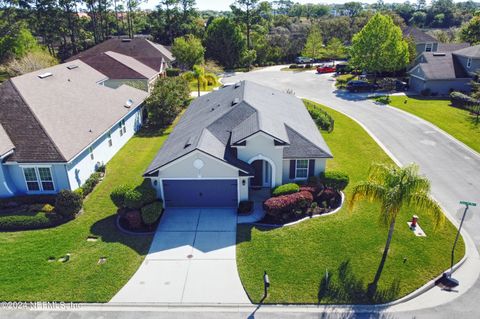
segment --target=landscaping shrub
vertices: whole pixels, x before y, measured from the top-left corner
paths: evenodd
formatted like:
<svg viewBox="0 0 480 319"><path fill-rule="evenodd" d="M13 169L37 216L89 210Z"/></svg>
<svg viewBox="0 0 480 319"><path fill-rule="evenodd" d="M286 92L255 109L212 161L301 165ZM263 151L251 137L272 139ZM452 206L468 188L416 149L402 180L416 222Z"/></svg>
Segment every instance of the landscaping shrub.
<svg viewBox="0 0 480 319"><path fill-rule="evenodd" d="M452 106L461 108L465 109L472 105L477 103L479 103L469 96L460 92L455 91L451 93L450 94L450 98Z"/></svg>
<svg viewBox="0 0 480 319"><path fill-rule="evenodd" d="M316 187L308 186L301 186L299 190L301 192L305 192L303 191L310 192L314 197L318 191Z"/></svg>
<svg viewBox="0 0 480 319"><path fill-rule="evenodd" d="M102 163L103 164L98 165L97 169L96 167L96 172L103 173L105 173L106 169L106 165Z"/></svg>
<svg viewBox="0 0 480 319"><path fill-rule="evenodd" d="M299 67L295 64L293 64L289 66L289 69L295 69Z"/></svg>
<svg viewBox="0 0 480 319"><path fill-rule="evenodd" d="M162 203L157 201L152 203L145 206L141 209L141 215L143 222L147 225L151 225L155 223L160 217L162 213L163 208L163 204Z"/></svg>
<svg viewBox="0 0 480 319"><path fill-rule="evenodd" d="M140 229L142 226L142 220L141 215L139 210L133 210L128 212L127 212L124 217L127 222L129 227L133 230Z"/></svg>
<svg viewBox="0 0 480 319"><path fill-rule="evenodd" d="M150 180L146 178L143 182L137 189L141 194L142 196L142 205L144 205L152 203L156 201L157 199L157 193L155 189L151 184Z"/></svg>
<svg viewBox="0 0 480 319"><path fill-rule="evenodd" d="M333 131L334 127L334 121L332 117L326 112L312 104L308 102L304 102L310 115L315 122L318 127L323 130L329 132L329 133Z"/></svg>
<svg viewBox="0 0 480 319"><path fill-rule="evenodd" d="M166 72L167 77L172 77L181 75L180 74L181 70L177 68L168 68L167 67Z"/></svg>
<svg viewBox="0 0 480 319"><path fill-rule="evenodd" d="M84 196L84 192L82 188L80 187L75 190L73 192L77 194L82 198L86 197Z"/></svg>
<svg viewBox="0 0 480 319"><path fill-rule="evenodd" d="M267 199L264 203L264 208L267 214L282 219L286 219L288 215L293 213L299 210L303 210L309 207L313 201L313 195L307 191L303 191L287 195L280 196Z"/></svg>
<svg viewBox="0 0 480 319"><path fill-rule="evenodd" d="M5 231L27 230L34 229L38 229L52 227L61 223L62 217L58 215L53 213L48 213L40 212L35 215L14 215L0 216L0 230Z"/></svg>
<svg viewBox="0 0 480 319"><path fill-rule="evenodd" d="M254 203L253 201L241 201L239 204L237 211L238 214L246 214L250 213L253 209Z"/></svg>
<svg viewBox="0 0 480 319"><path fill-rule="evenodd" d="M56 199L56 195L24 195L20 196L5 198L0 198L0 208L9 208L18 206L23 205L38 204L40 203L45 204L49 204L54 205Z"/></svg>
<svg viewBox="0 0 480 319"><path fill-rule="evenodd" d="M295 193L299 191L300 188L298 184L293 183L289 183L277 187L273 190L272 195L274 196L278 196Z"/></svg>
<svg viewBox="0 0 480 319"><path fill-rule="evenodd" d="M110 198L117 208L122 208L126 207L125 202L125 197L127 192L133 189L131 188L133 187L126 185L122 184L115 187L113 189L110 195Z"/></svg>
<svg viewBox="0 0 480 319"><path fill-rule="evenodd" d="M54 211L55 207L49 204L45 204L41 209L41 211L46 213L50 213Z"/></svg>
<svg viewBox="0 0 480 319"><path fill-rule="evenodd" d="M142 193L137 189L129 189L125 194L125 207L132 209L138 209L142 208L143 204L143 200Z"/></svg>
<svg viewBox="0 0 480 319"><path fill-rule="evenodd" d="M78 194L74 192L67 190L62 190L56 195L55 208L56 213L66 218L74 218L77 213L79 212L82 207L82 197Z"/></svg>
<svg viewBox="0 0 480 319"><path fill-rule="evenodd" d="M346 173L339 171L326 171L328 172L324 172L320 175L320 179L324 186L332 188L338 191L344 190L348 185L349 183L349 177Z"/></svg>
<svg viewBox="0 0 480 319"><path fill-rule="evenodd" d="M99 172L95 172L87 179L82 187L81 187L83 191L83 197L84 197L91 193L97 184L99 183L101 176Z"/></svg>

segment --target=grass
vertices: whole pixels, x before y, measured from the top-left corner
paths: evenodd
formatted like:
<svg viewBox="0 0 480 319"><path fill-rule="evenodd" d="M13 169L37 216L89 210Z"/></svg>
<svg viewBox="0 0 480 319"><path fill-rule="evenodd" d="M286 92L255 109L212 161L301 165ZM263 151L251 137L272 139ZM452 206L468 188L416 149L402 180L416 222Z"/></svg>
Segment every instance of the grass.
<svg viewBox="0 0 480 319"><path fill-rule="evenodd" d="M312 67L310 68L292 68L286 67L279 70L281 71L285 71L296 72L300 72L307 71L316 70L316 67L312 65Z"/></svg>
<svg viewBox="0 0 480 319"><path fill-rule="evenodd" d="M336 77L336 80L335 85L338 89L342 89L346 88L346 86L347 82L356 78L357 76L353 74L341 74Z"/></svg>
<svg viewBox="0 0 480 319"><path fill-rule="evenodd" d="M0 232L0 271L2 278L0 285L0 300L13 301L63 301L86 302L107 302L130 279L141 263L148 250L152 237L128 236L119 232L115 225L116 209L109 197L110 192L114 186L124 183L137 184L142 183L142 174L157 152L168 135L169 130L164 134L149 134L145 131L141 131L124 146L107 165L107 176L85 200L83 213L75 220L58 227L44 230L16 232ZM63 263L57 261L47 262L50 257L59 258L68 253L72 254L69 262ZM107 262L101 265L97 264L99 257L107 257ZM88 236L98 236L98 241L92 242L86 240Z"/></svg>
<svg viewBox="0 0 480 319"><path fill-rule="evenodd" d="M291 227L270 230L239 224L238 233L237 259L239 272L243 284L253 302L259 302L263 295L263 284L262 277L264 270L268 272L271 284L269 296L264 303L359 303L372 302L365 298L367 284L372 280L381 258L388 230L378 223L379 207L373 204L363 203L353 213L344 208L335 215L310 220ZM415 211L404 209L398 217L392 245L379 285L380 292L376 297L376 302L383 302L396 299L413 291L448 268L450 253L456 229L447 221L443 227L434 232L432 219L421 212L416 212L420 218L419 223L427 234L426 238L415 237L406 225ZM368 170L372 162L383 162L393 164L391 160L364 130L349 118L329 108L317 105L328 112L335 120L335 128L333 132L323 136L334 154L334 159L327 162L327 170L342 170L350 175L350 184L346 191L347 199L353 184L366 179ZM321 282L327 270L331 279L331 289L326 289ZM456 255L457 261L464 255L463 239L459 244Z"/></svg>
<svg viewBox="0 0 480 319"><path fill-rule="evenodd" d="M421 118L430 122L448 133L457 139L480 153L480 123L476 123L476 117L472 116L468 111L450 106L450 100L415 97L395 96L389 96L389 101L384 98L379 98L380 102L384 103L411 113Z"/></svg>

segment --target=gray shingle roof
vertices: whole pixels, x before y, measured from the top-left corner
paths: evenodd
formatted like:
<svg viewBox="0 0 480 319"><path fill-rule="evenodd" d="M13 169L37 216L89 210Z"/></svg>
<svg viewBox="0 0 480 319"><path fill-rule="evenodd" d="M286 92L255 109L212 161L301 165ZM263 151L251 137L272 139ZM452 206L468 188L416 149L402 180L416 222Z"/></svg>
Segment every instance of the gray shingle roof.
<svg viewBox="0 0 480 319"><path fill-rule="evenodd" d="M96 139L102 135L116 123L143 102L147 96L147 92L124 85L114 89L99 84L106 76L79 60L54 66L49 68L12 78L12 82L38 123L42 127L61 155L64 160L69 161ZM47 72L53 75L40 80L39 75ZM130 98L133 102L132 106L127 109L124 105ZM18 127L17 130L27 130L26 127ZM68 69L72 65L76 65L76 68ZM10 132L2 122L11 138ZM2 103L2 108L9 106ZM37 138L32 136L33 141ZM14 139L14 144L18 146Z"/></svg>
<svg viewBox="0 0 480 319"><path fill-rule="evenodd" d="M438 43L437 52L452 52L469 47L471 46L467 43Z"/></svg>
<svg viewBox="0 0 480 319"><path fill-rule="evenodd" d="M0 157L2 157L9 152L15 148L14 144L13 143L6 132L2 125L0 123Z"/></svg>
<svg viewBox="0 0 480 319"><path fill-rule="evenodd" d="M105 52L105 54L110 57L129 68L137 72L143 76L147 79L151 79L156 76L158 72L144 64L133 58L132 57L115 52L111 51L109 51Z"/></svg>
<svg viewBox="0 0 480 319"><path fill-rule="evenodd" d="M454 54L471 58L475 58L480 59L480 45L476 45L474 46L473 46L458 50L454 52Z"/></svg>
<svg viewBox="0 0 480 319"><path fill-rule="evenodd" d="M418 28L414 26L408 26L402 29L404 37L411 37L414 39L415 43L426 43L439 42L434 37L424 32Z"/></svg>
<svg viewBox="0 0 480 319"><path fill-rule="evenodd" d="M429 52L425 52L418 58L420 63L409 71L410 74L414 73L417 68L421 69L424 75L426 80L449 80L459 78L468 78L469 76L461 64L452 52L443 53Z"/></svg>
<svg viewBox="0 0 480 319"><path fill-rule="evenodd" d="M229 86L198 98L191 104L145 173L149 174L161 167L197 149L213 156L245 171L251 171L250 166L234 157L229 146L241 141L251 135L261 131L271 136L276 140L288 144L284 149L284 158L321 158L332 157L328 147L301 100L291 95L248 81L243 81L237 85Z"/></svg>

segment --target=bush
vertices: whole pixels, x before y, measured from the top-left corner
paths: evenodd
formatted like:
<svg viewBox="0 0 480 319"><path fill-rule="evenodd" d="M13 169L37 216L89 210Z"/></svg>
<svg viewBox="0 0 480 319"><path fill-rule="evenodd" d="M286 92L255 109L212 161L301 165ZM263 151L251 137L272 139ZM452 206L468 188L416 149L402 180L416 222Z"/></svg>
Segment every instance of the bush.
<svg viewBox="0 0 480 319"><path fill-rule="evenodd" d="M303 191L291 194L275 197L270 198L265 201L263 205L266 213L272 216L284 219L284 215L288 215L293 213L299 210L304 210L309 207L313 201L313 195L307 191Z"/></svg>
<svg viewBox="0 0 480 319"><path fill-rule="evenodd" d="M143 206L143 202L142 193L137 189L129 189L125 194L125 207L132 209L139 209Z"/></svg>
<svg viewBox="0 0 480 319"><path fill-rule="evenodd" d="M39 229L51 227L55 226L61 223L62 217L56 214L51 213L40 212L33 216L29 215L14 215L0 216L0 230L5 231L29 230L34 229Z"/></svg>
<svg viewBox="0 0 480 319"><path fill-rule="evenodd" d="M74 218L77 213L79 212L82 207L82 197L78 194L74 192L67 190L62 190L56 195L55 208L56 213L66 218Z"/></svg>
<svg viewBox="0 0 480 319"><path fill-rule="evenodd" d="M80 187L75 190L73 192L77 194L82 198L86 197L84 196L84 192L82 188Z"/></svg>
<svg viewBox="0 0 480 319"><path fill-rule="evenodd" d="M102 163L103 164L98 165L96 168L96 172L103 173L105 173L106 169L106 165Z"/></svg>
<svg viewBox="0 0 480 319"><path fill-rule="evenodd" d="M5 198L0 198L0 208L10 208L22 205L39 204L39 203L46 204L55 205L56 195L25 195L13 197Z"/></svg>
<svg viewBox="0 0 480 319"><path fill-rule="evenodd" d="M278 196L290 194L298 192L300 188L298 184L293 183L289 183L277 187L273 190L272 195L274 196Z"/></svg>
<svg viewBox="0 0 480 319"><path fill-rule="evenodd" d="M91 193L97 184L99 183L101 176L99 172L94 172L96 173L91 174L91 176L87 179L82 187L81 187L83 191L83 197L84 197Z"/></svg>
<svg viewBox="0 0 480 319"><path fill-rule="evenodd" d="M247 214L253 211L254 202L252 201L241 201L238 206L237 213L240 214Z"/></svg>
<svg viewBox="0 0 480 319"><path fill-rule="evenodd" d="M466 109L467 108L471 105L478 103L472 98L471 97L460 92L455 91L451 93L450 94L450 98L452 106Z"/></svg>
<svg viewBox="0 0 480 319"><path fill-rule="evenodd" d="M297 69L298 67L298 65L294 64L293 64L289 66L289 69Z"/></svg>
<svg viewBox="0 0 480 319"><path fill-rule="evenodd" d="M163 204L162 203L157 201L147 205L141 209L141 215L143 222L147 225L151 225L155 223L160 217L162 213L163 208Z"/></svg>
<svg viewBox="0 0 480 319"><path fill-rule="evenodd" d="M41 209L41 211L46 213L50 213L54 211L55 207L49 204L45 204Z"/></svg>
<svg viewBox="0 0 480 319"><path fill-rule="evenodd" d="M349 177L346 173L339 171L326 171L328 172L324 172L320 175L320 179L324 186L332 188L338 191L344 190L348 185L349 183Z"/></svg>
<svg viewBox="0 0 480 319"><path fill-rule="evenodd" d="M317 107L313 104L309 102L305 102L305 104L310 115L315 122L318 127L323 130L329 132L329 133L333 131L334 127L334 121L333 119L328 113Z"/></svg>
<svg viewBox="0 0 480 319"><path fill-rule="evenodd" d="M167 67L166 72L167 77L172 77L181 75L180 74L181 70L177 68L168 68Z"/></svg>
<svg viewBox="0 0 480 319"><path fill-rule="evenodd" d="M112 192L110 193L110 197L112 201L117 208L124 208L126 207L125 203L125 199L126 193L133 189L132 188L132 187L122 184L124 185L119 185L113 188Z"/></svg>
<svg viewBox="0 0 480 319"><path fill-rule="evenodd" d="M137 189L141 194L142 198L141 200L143 205L149 204L155 202L157 199L157 193L155 189L151 184L150 180L146 178L143 182Z"/></svg>
<svg viewBox="0 0 480 319"><path fill-rule="evenodd" d="M302 192L310 192L315 198L316 193L318 192L316 187L308 186L301 186L299 191Z"/></svg>
<svg viewBox="0 0 480 319"><path fill-rule="evenodd" d="M133 210L128 212L127 212L124 217L127 222L129 227L133 230L140 229L142 226L142 220L141 215L139 210Z"/></svg>

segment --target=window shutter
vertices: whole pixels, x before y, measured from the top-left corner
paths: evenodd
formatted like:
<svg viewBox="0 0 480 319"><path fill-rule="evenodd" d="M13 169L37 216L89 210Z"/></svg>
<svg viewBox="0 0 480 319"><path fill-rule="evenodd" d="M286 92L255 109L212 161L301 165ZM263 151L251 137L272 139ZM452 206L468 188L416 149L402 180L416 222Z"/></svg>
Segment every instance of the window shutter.
<svg viewBox="0 0 480 319"><path fill-rule="evenodd" d="M294 179L295 178L295 174L296 162L295 160L290 160L290 168L289 177L290 179Z"/></svg>
<svg viewBox="0 0 480 319"><path fill-rule="evenodd" d="M315 161L314 159L310 159L309 162L308 176L310 177L315 175Z"/></svg>

